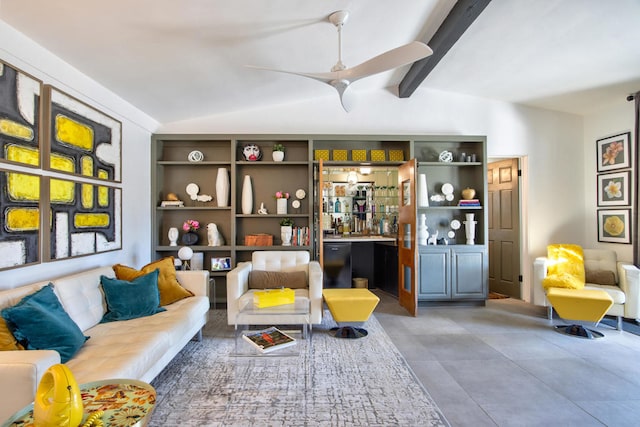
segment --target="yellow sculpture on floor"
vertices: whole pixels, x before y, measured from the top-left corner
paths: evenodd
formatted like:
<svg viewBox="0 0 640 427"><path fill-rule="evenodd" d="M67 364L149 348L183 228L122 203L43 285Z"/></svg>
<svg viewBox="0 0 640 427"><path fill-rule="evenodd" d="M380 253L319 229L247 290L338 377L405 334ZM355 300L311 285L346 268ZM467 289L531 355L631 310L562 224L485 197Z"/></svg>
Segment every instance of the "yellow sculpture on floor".
<svg viewBox="0 0 640 427"><path fill-rule="evenodd" d="M43 376L38 386L34 402L34 423L36 427L75 427L81 424L83 417L83 404L79 387L73 375L67 366L63 364L57 364L50 367Z"/></svg>

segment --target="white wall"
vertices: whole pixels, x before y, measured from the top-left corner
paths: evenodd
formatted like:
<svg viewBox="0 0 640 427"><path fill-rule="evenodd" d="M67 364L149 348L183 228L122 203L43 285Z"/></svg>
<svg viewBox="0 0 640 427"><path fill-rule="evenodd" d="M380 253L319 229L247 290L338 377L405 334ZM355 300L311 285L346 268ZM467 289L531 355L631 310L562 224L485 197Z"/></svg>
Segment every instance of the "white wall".
<svg viewBox="0 0 640 427"><path fill-rule="evenodd" d="M596 140L625 132L631 132L631 143L635 141L634 130L634 103L625 100L626 94L621 94L619 103L597 113L585 117L584 132L585 137L584 141L585 151L584 155L585 175L584 183L585 203L584 210L591 215L587 215L588 220L585 226L585 236L591 247L612 249L616 251L620 260L633 262L633 245L602 243L597 240L597 186L596 175L597 171L596 154Z"/></svg>
<svg viewBox="0 0 640 427"><path fill-rule="evenodd" d="M136 266L146 264L150 257L150 232L149 219L150 191L150 137L158 125L156 121L59 59L4 23L0 20L0 58L14 66L55 87L89 104L122 122L122 180L123 196L122 219L123 227L122 250L72 259L7 270L0 272L0 289L10 288L35 281L51 279L68 273L104 265L110 265L118 262Z"/></svg>

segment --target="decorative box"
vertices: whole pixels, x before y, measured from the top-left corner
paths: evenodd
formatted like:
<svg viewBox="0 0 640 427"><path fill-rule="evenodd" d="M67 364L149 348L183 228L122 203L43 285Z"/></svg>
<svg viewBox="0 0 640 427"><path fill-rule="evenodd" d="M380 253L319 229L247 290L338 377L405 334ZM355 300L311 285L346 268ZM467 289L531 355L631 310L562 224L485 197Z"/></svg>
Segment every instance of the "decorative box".
<svg viewBox="0 0 640 427"><path fill-rule="evenodd" d="M332 149L333 159L331 160L338 161L347 161L347 150L345 150L339 149L341 150L334 149L333 151Z"/></svg>
<svg viewBox="0 0 640 427"><path fill-rule="evenodd" d="M377 161L375 162L382 161L386 161L386 154L385 150L377 150L372 149L371 152L371 161Z"/></svg>
<svg viewBox="0 0 640 427"><path fill-rule="evenodd" d="M273 246L273 235L267 234L259 233L261 234L250 234L245 236L245 246Z"/></svg>
<svg viewBox="0 0 640 427"><path fill-rule="evenodd" d="M389 150L389 160L392 161L404 161L404 151L402 150Z"/></svg>
<svg viewBox="0 0 640 427"><path fill-rule="evenodd" d="M367 151L365 150L355 150L355 149L351 151L351 152L352 161L366 161L366 155Z"/></svg>
<svg viewBox="0 0 640 427"><path fill-rule="evenodd" d="M278 289L267 289L258 291L254 291L254 305L259 308L269 307L282 305L293 304L295 301L295 294L293 289L287 288L280 288Z"/></svg>
<svg viewBox="0 0 640 427"><path fill-rule="evenodd" d="M329 150L327 149L318 149L314 150L314 159L317 160L322 160L320 159L327 161L329 160Z"/></svg>

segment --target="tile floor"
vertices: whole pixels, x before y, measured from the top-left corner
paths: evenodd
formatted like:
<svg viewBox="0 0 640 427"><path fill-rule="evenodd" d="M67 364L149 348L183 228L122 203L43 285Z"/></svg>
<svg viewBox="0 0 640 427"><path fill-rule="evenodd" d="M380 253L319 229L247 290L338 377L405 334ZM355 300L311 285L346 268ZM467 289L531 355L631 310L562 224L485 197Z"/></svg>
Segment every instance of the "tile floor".
<svg viewBox="0 0 640 427"><path fill-rule="evenodd" d="M640 426L640 336L618 331L607 326L597 327L606 337L596 340L587 340L563 335L553 329L544 309L513 299L489 300L485 307L420 307L418 317L409 317L392 296L378 292L382 299L374 314L453 426L563 426ZM555 324L562 324L560 320L554 319Z"/></svg>

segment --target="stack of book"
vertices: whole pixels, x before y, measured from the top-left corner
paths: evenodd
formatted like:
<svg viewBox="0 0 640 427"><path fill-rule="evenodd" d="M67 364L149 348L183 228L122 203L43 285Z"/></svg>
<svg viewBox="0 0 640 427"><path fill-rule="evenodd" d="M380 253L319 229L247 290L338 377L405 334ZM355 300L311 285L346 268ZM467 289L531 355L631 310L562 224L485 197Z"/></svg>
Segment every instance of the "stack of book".
<svg viewBox="0 0 640 427"><path fill-rule="evenodd" d="M472 199L464 200L464 199L459 201L458 206L481 206L479 200L477 199Z"/></svg>

